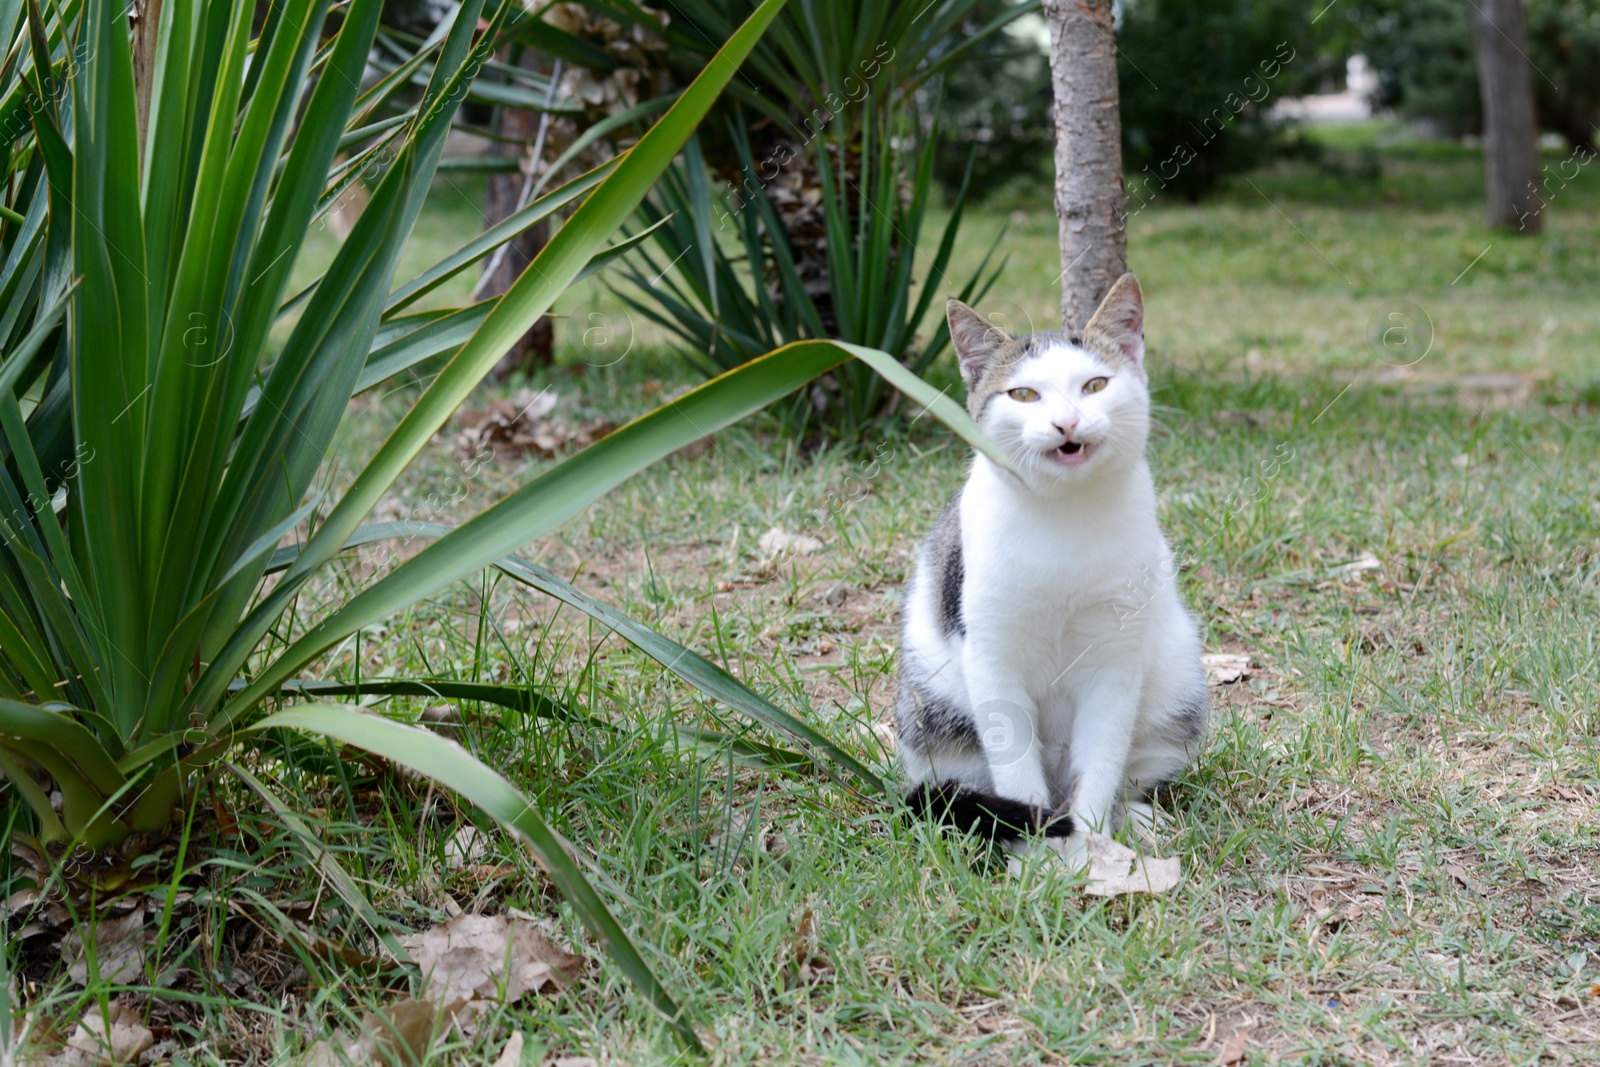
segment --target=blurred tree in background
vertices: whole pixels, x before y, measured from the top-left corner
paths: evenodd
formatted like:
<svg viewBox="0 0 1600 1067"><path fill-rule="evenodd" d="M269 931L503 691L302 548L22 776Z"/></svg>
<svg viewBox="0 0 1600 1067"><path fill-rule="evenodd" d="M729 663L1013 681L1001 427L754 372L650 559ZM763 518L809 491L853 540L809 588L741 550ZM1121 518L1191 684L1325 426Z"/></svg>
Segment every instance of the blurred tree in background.
<svg viewBox="0 0 1600 1067"><path fill-rule="evenodd" d="M1307 6L1283 0L1128 0L1121 7L1117 38L1125 173L1132 184L1133 210L1143 198L1165 193L1192 200L1204 195L1222 178L1303 148L1289 125L1269 115L1275 101L1309 92L1335 68L1342 70L1343 55L1317 49ZM1049 65L1044 36L1030 33L1032 23L1019 20L1016 31L993 36L975 50L974 61L954 68L942 79L939 112L953 139L941 152L938 173L944 187L953 190L960 182L969 149L976 149L972 188L978 197L1050 176L1054 125ZM1470 75L1472 56L1469 37L1463 59ZM999 1L979 7L1004 8Z"/></svg>
<svg viewBox="0 0 1600 1067"><path fill-rule="evenodd" d="M1345 8L1344 17L1351 31L1348 48L1365 53L1379 76L1378 105L1396 109L1404 117L1435 123L1445 135L1477 134L1483 127L1468 8L1458 0L1371 0ZM1525 0L1529 53L1535 72L1536 118L1543 130L1561 135L1571 148L1595 149L1595 130L1600 124L1600 0Z"/></svg>

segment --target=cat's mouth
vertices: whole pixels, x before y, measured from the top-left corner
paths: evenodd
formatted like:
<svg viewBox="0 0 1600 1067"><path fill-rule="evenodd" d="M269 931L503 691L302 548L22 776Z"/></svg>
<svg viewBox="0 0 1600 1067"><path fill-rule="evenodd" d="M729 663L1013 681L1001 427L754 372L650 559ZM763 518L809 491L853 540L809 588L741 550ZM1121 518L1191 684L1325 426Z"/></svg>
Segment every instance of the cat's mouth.
<svg viewBox="0 0 1600 1067"><path fill-rule="evenodd" d="M1089 443L1070 440L1051 450L1050 455L1054 461L1066 466L1074 466L1085 462L1091 453L1093 446Z"/></svg>

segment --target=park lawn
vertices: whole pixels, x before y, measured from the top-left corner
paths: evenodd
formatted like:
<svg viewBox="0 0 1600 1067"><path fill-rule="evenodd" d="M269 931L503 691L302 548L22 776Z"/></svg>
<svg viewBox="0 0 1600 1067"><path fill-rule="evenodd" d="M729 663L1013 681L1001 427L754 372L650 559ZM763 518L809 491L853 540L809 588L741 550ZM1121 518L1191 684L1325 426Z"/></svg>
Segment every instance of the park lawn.
<svg viewBox="0 0 1600 1067"><path fill-rule="evenodd" d="M1251 176L1199 207L1158 202L1132 220L1129 257L1146 285L1158 427L1151 450L1166 531L1188 565L1179 578L1211 650L1250 656L1250 676L1213 689L1214 723L1206 750L1172 796L1156 850L1183 860L1184 882L1168 896L1097 900L1048 867L1012 876L974 841L942 836L820 774L775 771L695 728L781 745L785 739L740 724L588 621L492 579L451 591L334 651L322 667L329 678L418 673L536 680L573 717L529 720L464 706L454 733L529 792L574 847L667 986L691 1011L716 1063L1580 1063L1600 1044L1600 678L1595 620L1599 599L1600 176L1584 173L1553 200L1540 240L1492 236L1481 227L1475 157L1462 149L1386 146L1376 185L1294 164ZM899 596L919 537L964 475L965 451L930 418L891 424L875 439L802 449L767 415L660 464L528 551L591 592L719 662L892 779L895 767L889 718ZM292 771L271 741L246 759L302 802L382 913L418 927L462 910L533 912L595 962L565 991L499 1010L436 1049L429 1063L489 1063L514 1029L528 1036L524 1062L585 1055L600 1063L683 1063L668 1028L602 956L527 857L496 831L487 855L452 861L444 845L474 813L386 765L301 750ZM199 807L188 862L212 888L168 956L213 951L209 969L190 959L192 1000L156 1007L190 1063L300 1055L315 1036L406 993L358 968L296 957L289 939L221 921L259 900L336 940L364 943L317 881L281 858L303 848L268 818L223 819L243 799L218 778ZM560 366L534 376L568 422L629 417L691 383L685 368L642 326L620 361L565 339ZM440 436L381 517L466 515L529 479L546 461L503 449L474 476L455 438ZM1005 224L1012 261L992 298L1053 326L1055 226L1045 203L1035 213L977 212L964 241L969 263ZM1433 346L1374 350L1368 326L1403 299L1433 322ZM368 451L407 402L405 391L363 401L346 447ZM817 538L813 551L776 556L757 543L773 527ZM56 980L41 990L67 1019L89 999ZM441 235L463 233L464 193L437 211ZM620 315L615 298L592 286L568 301ZM307 595L340 598L367 576L355 559L343 581ZM427 701L387 705L416 719Z"/></svg>

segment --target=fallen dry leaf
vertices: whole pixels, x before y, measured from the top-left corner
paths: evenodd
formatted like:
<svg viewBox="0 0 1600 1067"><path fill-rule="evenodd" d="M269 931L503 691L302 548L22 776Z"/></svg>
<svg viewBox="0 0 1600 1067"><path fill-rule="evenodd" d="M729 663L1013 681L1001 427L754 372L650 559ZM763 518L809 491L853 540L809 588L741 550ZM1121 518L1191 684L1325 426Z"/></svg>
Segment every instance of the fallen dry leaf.
<svg viewBox="0 0 1600 1067"><path fill-rule="evenodd" d="M143 976L146 939L144 904L141 900L123 915L96 919L87 924L87 931L74 929L64 937L61 946L63 957L68 963L68 975L74 982L87 983L90 971L90 954L88 946L92 945L96 972L100 981L111 983L127 983Z"/></svg>
<svg viewBox="0 0 1600 1067"><path fill-rule="evenodd" d="M1332 567L1329 572L1333 576L1341 578L1349 578L1364 572L1379 570L1383 568L1382 562L1368 550L1352 561Z"/></svg>
<svg viewBox="0 0 1600 1067"><path fill-rule="evenodd" d="M823 547L823 542L813 537L784 530L780 527L772 527L758 539L758 548L766 557L775 557L788 553L807 556Z"/></svg>
<svg viewBox="0 0 1600 1067"><path fill-rule="evenodd" d="M512 1033L492 1067L520 1067L525 1040L521 1031Z"/></svg>
<svg viewBox="0 0 1600 1067"><path fill-rule="evenodd" d="M882 720L872 725L870 733L887 753L894 753L898 749L897 728L894 720Z"/></svg>
<svg viewBox="0 0 1600 1067"><path fill-rule="evenodd" d="M412 1067L423 1062L435 1041L466 1006L465 1000L456 1000L442 1006L434 1001L407 998L391 1005L379 1012L366 1012L361 1019L361 1034L357 1037L346 1037L320 1040L313 1045L304 1061L307 1067L334 1067L338 1065L380 1063L390 1067Z"/></svg>
<svg viewBox="0 0 1600 1067"><path fill-rule="evenodd" d="M1008 1016L978 1018L974 1023L976 1029L982 1034L1009 1033L1020 1032L1022 1028L1021 1020Z"/></svg>
<svg viewBox="0 0 1600 1067"><path fill-rule="evenodd" d="M830 959L820 951L818 937L818 925L813 911L808 905L803 911L796 925L792 945L795 979L802 985L815 985L830 978L834 972L834 967Z"/></svg>
<svg viewBox="0 0 1600 1067"><path fill-rule="evenodd" d="M1231 1067L1247 1060L1247 1043L1248 1031L1241 1030L1233 1034L1225 1043L1219 1055L1218 1062L1221 1067Z"/></svg>
<svg viewBox="0 0 1600 1067"><path fill-rule="evenodd" d="M1248 676L1250 672L1250 658L1248 654L1215 653L1202 655L1201 659L1206 673L1208 685L1214 686L1236 682Z"/></svg>
<svg viewBox="0 0 1600 1067"><path fill-rule="evenodd" d="M1161 894L1176 886L1181 878L1181 861L1177 858L1160 858L1141 854L1104 835L1091 832L1085 836L1089 862L1089 882L1084 891L1090 895L1106 897L1136 893Z"/></svg>
<svg viewBox="0 0 1600 1067"><path fill-rule="evenodd" d="M1250 653L1207 653L1199 659L1205 670L1206 685L1226 685L1231 682L1250 677Z"/></svg>
<svg viewBox="0 0 1600 1067"><path fill-rule="evenodd" d="M470 1001L502 998L511 1003L530 992L538 992L550 985L563 986L580 972L585 958L561 950L530 923L510 921L504 916L464 915L417 934L404 937L400 941L426 976L428 995L445 1002L461 999Z"/></svg>
<svg viewBox="0 0 1600 1067"><path fill-rule="evenodd" d="M446 864L452 870L463 870L471 866L481 864L489 852L489 842L485 835L470 823L465 823L458 827L450 839L445 843L443 851Z"/></svg>
<svg viewBox="0 0 1600 1067"><path fill-rule="evenodd" d="M52 1059L50 1067L114 1067L137 1062L138 1058L154 1044L153 1032L143 1026L140 1014L117 1001L111 1001L106 1016L102 1017L99 1005L91 1006L68 1040L64 1051Z"/></svg>
<svg viewBox="0 0 1600 1067"><path fill-rule="evenodd" d="M602 419L584 423L570 423L553 414L559 402L558 395L546 389L538 394L523 388L514 397L492 400L486 408L463 412L457 416L457 423L462 427L455 442L463 453L472 457L484 457L500 451L530 451L550 456L568 444L584 447L611 432L615 424Z"/></svg>

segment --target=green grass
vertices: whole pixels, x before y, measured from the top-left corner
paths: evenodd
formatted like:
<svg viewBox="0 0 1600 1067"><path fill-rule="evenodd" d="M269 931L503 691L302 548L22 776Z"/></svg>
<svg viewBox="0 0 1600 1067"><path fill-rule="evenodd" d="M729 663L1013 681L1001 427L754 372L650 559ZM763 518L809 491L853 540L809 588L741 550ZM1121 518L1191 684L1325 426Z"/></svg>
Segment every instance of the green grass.
<svg viewBox="0 0 1600 1067"><path fill-rule="evenodd" d="M1258 668L1248 681L1217 689L1209 747L1176 791L1160 851L1183 858L1185 883L1167 898L1094 901L1056 871L1011 877L970 842L943 837L822 779L761 771L686 743L677 728L742 729L592 623L501 582L460 587L332 652L322 673L342 678L423 671L552 680L548 694L596 725L465 708L461 739L540 801L723 1063L1211 1063L1241 1030L1251 1063L1579 1063L1600 1043L1600 698L1597 396L1600 380L1600 173L1582 175L1552 202L1543 239L1520 241L1482 230L1473 153L1404 143L1383 147L1380 182L1356 188L1303 163L1252 176L1200 208L1158 203L1133 220L1130 257L1146 286L1159 424L1151 455L1169 538L1191 562L1179 579L1213 649L1250 653ZM529 552L582 587L719 661L891 777L894 757L879 741L891 702L897 604L917 540L962 477L966 451L927 418L874 439L805 454L767 418L650 470ZM177 989L148 1010L175 1063L286 1062L319 1035L418 986L312 958L287 929L371 948L302 859L306 850L223 773L200 794L180 870L172 850L153 868L188 889L143 980ZM282 737L240 757L300 803L383 915L419 927L460 909L543 915L595 961L600 955L530 862L504 836L474 870L447 863L443 844L472 812L387 766ZM441 1042L430 1063L489 1063L514 1028L531 1040L524 1062L587 1054L602 1063L682 1063L668 1028L610 964L597 961L568 991L492 1012L469 1038ZM687 381L686 370L643 332L633 353L608 367L564 336L561 366L539 375L570 419L631 416ZM470 514L532 476L544 462L503 454L468 478L453 443L439 439L394 498L388 517ZM1044 205L1011 227L1012 264L995 295L1054 325L1055 225ZM1367 345L1367 321L1387 299L1409 299L1433 316L1436 345L1415 367L1393 368ZM82 988L16 945L34 1010L66 1029L105 985ZM820 551L772 563L755 545L772 525L821 537ZM404 391L368 403L352 432L377 438L403 411ZM370 576L360 560L310 597L343 598ZM462 234L469 198L443 198L439 240ZM980 212L966 238L977 249L1007 220ZM1383 566L1342 578L1334 568L1368 552ZM414 719L426 701L388 705Z"/></svg>

